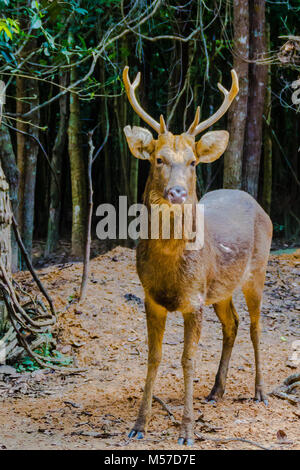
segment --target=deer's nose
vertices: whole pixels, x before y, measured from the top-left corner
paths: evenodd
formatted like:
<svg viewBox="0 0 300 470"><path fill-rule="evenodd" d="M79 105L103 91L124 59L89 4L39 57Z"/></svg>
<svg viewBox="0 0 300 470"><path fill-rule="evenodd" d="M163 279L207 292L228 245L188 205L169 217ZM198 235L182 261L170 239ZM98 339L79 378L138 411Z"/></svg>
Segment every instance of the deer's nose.
<svg viewBox="0 0 300 470"><path fill-rule="evenodd" d="M167 199L173 204L181 204L185 202L187 196L187 192L186 189L180 186L174 186L167 190Z"/></svg>

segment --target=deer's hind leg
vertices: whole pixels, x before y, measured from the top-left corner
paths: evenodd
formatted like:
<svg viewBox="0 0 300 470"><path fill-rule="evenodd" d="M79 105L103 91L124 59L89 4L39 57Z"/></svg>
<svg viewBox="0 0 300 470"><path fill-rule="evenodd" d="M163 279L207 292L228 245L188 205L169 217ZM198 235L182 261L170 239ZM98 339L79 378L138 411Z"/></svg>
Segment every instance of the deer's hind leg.
<svg viewBox="0 0 300 470"><path fill-rule="evenodd" d="M264 391L264 387L261 366L260 339L260 318L262 295L265 277L265 271L254 272L251 277L243 287L243 291L247 305L250 317L250 335L254 350L256 371L255 382L255 400L262 401L267 405L268 401Z"/></svg>
<svg viewBox="0 0 300 470"><path fill-rule="evenodd" d="M219 319L222 325L223 337L223 344L222 353L218 370L216 376L214 385L206 401L216 401L224 395L226 380L228 371L229 363L239 324L239 319L231 297L230 298L213 305L215 312Z"/></svg>

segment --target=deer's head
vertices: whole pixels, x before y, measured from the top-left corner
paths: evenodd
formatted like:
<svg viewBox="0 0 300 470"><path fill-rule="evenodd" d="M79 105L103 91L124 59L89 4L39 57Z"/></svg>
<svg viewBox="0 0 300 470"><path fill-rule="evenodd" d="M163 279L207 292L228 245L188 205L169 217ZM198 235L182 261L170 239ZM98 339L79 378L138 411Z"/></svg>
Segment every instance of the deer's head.
<svg viewBox="0 0 300 470"><path fill-rule="evenodd" d="M205 121L199 123L200 107L197 108L195 118L188 130L180 135L174 135L168 130L162 115L160 115L160 124L144 111L136 99L135 90L140 82L140 72L131 84L128 74L129 67L125 66L123 73L123 80L128 98L133 108L140 118L156 131L158 138L154 139L152 133L146 128L126 126L124 131L131 153L137 158L150 161L151 167L147 185L149 203L162 203L179 204L193 202L195 195L196 177L195 168L197 164L213 162L223 154L228 144L229 136L228 131L211 131L203 135L199 141L194 141L197 135L212 125L222 117L228 109L239 91L237 73L232 69L232 85L229 93L221 84L217 85L224 95L224 100L218 111Z"/></svg>

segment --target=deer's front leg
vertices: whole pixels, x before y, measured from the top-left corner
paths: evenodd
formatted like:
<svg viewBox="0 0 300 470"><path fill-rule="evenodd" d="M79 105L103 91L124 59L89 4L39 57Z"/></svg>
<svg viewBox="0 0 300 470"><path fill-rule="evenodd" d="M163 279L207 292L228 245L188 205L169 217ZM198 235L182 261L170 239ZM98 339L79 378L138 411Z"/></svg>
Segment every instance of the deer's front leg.
<svg viewBox="0 0 300 470"><path fill-rule="evenodd" d="M157 374L158 367L160 363L162 354L162 344L167 314L167 310L160 306L150 299L146 297L145 305L147 321L148 339L148 368L145 386L142 400L137 419L133 428L129 434L130 438L137 436L137 439L142 439L146 431L151 412L154 382Z"/></svg>
<svg viewBox="0 0 300 470"><path fill-rule="evenodd" d="M183 369L185 394L184 401L184 409L178 444L182 444L193 445L194 441L193 437L194 435L194 423L193 400L193 390L194 368L194 358L201 332L202 312L202 307L197 312L186 314L184 314L184 348L182 358L182 365Z"/></svg>

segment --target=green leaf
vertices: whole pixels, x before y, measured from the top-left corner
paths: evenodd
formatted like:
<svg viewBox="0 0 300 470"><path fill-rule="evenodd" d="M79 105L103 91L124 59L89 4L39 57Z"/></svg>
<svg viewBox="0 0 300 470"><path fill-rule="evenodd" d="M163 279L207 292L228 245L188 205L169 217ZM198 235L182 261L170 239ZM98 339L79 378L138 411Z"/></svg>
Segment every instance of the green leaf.
<svg viewBox="0 0 300 470"><path fill-rule="evenodd" d="M40 19L39 18L35 18L32 23L32 28L35 29L39 29L42 25L42 23Z"/></svg>
<svg viewBox="0 0 300 470"><path fill-rule="evenodd" d="M89 12L87 10L80 8L75 8L76 13L83 14L81 15L85 15Z"/></svg>
<svg viewBox="0 0 300 470"><path fill-rule="evenodd" d="M6 24L2 23L2 25L0 22L0 32L3 31L5 32L6 36L10 39L12 39L12 35L11 32Z"/></svg>
<svg viewBox="0 0 300 470"><path fill-rule="evenodd" d="M12 61L12 59L7 55L5 51L1 50L0 52L4 58L7 63L11 63Z"/></svg>

